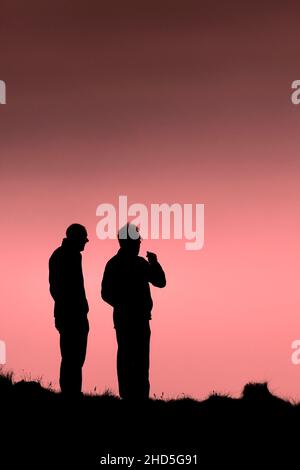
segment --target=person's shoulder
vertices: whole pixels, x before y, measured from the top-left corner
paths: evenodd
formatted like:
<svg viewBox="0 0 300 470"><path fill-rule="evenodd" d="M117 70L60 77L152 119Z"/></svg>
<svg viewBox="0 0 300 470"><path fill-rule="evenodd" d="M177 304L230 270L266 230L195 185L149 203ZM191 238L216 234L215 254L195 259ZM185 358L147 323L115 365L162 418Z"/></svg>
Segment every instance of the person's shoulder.
<svg viewBox="0 0 300 470"><path fill-rule="evenodd" d="M116 255L115 255L107 261L106 266L107 268L112 267L119 263L119 257L117 253Z"/></svg>
<svg viewBox="0 0 300 470"><path fill-rule="evenodd" d="M55 261L57 260L61 257L62 253L62 250L61 246L54 250L54 251L51 255L49 259L50 263L51 261Z"/></svg>

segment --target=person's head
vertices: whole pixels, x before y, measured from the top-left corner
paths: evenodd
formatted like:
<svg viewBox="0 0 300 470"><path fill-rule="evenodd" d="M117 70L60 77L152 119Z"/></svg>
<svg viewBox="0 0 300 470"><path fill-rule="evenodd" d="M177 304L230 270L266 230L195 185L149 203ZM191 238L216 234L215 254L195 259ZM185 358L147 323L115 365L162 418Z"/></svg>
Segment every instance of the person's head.
<svg viewBox="0 0 300 470"><path fill-rule="evenodd" d="M84 251L85 245L89 240L88 241L88 236L86 228L82 225L77 223L74 223L67 228L66 233L67 240L77 249L80 251Z"/></svg>
<svg viewBox="0 0 300 470"><path fill-rule="evenodd" d="M130 255L136 256L139 254L140 246L142 238L141 238L138 227L133 224L128 223L120 229L118 233L118 239L121 249Z"/></svg>

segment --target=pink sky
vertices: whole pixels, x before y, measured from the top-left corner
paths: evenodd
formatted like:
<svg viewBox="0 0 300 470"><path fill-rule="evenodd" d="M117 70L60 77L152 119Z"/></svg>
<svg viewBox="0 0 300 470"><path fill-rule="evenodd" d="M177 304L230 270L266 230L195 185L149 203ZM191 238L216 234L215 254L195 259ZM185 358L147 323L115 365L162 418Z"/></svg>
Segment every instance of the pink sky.
<svg viewBox="0 0 300 470"><path fill-rule="evenodd" d="M206 2L193 2L182 12L182 2L173 2L171 11L154 3L147 7L135 2L119 9L98 7L98 2L91 2L88 11L83 3L75 2L71 15L64 1L58 6L30 2L24 7L17 1L4 3L1 19L1 59L0 78L7 82L7 105L0 107L1 203L2 238L0 339L7 344L7 367L21 376L30 374L58 387L59 351L58 335L53 325L53 304L48 291L48 257L61 242L66 227L73 222L84 223L88 229L90 241L83 255L85 281L90 307L90 332L87 358L84 371L84 389L102 391L107 388L117 391L115 363L116 348L111 309L100 298L100 284L105 264L118 248L116 241L99 241L96 236L96 207L103 202L117 204L119 195L127 194L129 203L205 203L205 246L198 252L185 251L183 241L143 241L141 255L148 250L156 252L167 276L167 289L152 289L154 304L152 324L151 393L173 397L185 393L201 398L213 390L238 395L247 381L268 381L273 392L300 400L300 368L291 363L291 341L300 338L300 260L299 239L300 232L299 137L300 109L290 103L290 84L299 77L299 29L295 12L287 3L270 11L268 3L246 9L233 2L215 9Z"/></svg>

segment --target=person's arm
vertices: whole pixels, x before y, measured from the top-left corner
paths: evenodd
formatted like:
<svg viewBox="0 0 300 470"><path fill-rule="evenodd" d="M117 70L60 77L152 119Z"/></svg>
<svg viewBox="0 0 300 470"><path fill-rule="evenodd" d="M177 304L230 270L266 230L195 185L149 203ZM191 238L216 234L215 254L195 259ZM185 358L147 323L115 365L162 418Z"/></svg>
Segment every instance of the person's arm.
<svg viewBox="0 0 300 470"><path fill-rule="evenodd" d="M49 261L49 275L50 293L59 309L70 309L70 308L87 313L89 309L84 287L81 263L81 257L80 253L77 258L66 258L59 253L55 252L51 257Z"/></svg>
<svg viewBox="0 0 300 470"><path fill-rule="evenodd" d="M62 294L62 269L59 260L59 259L55 254L50 257L49 264L49 281L50 293L55 302L56 302L62 299L63 295Z"/></svg>
<svg viewBox="0 0 300 470"><path fill-rule="evenodd" d="M103 300L113 307L115 306L114 284L114 278L111 266L108 263L105 268L101 285L101 296Z"/></svg>
<svg viewBox="0 0 300 470"><path fill-rule="evenodd" d="M155 254L151 252L147 252L148 264L148 280L156 287L162 288L166 286L166 279L165 274L159 262L158 262L156 254Z"/></svg>

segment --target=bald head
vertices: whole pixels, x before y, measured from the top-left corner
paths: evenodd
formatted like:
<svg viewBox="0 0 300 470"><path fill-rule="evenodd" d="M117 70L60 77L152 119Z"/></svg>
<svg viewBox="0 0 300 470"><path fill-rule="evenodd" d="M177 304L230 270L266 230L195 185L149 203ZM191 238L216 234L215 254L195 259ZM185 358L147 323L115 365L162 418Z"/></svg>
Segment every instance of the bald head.
<svg viewBox="0 0 300 470"><path fill-rule="evenodd" d="M141 238L138 227L133 224L128 223L118 231L118 239L121 249L125 252L130 255L138 255L140 250Z"/></svg>
<svg viewBox="0 0 300 470"><path fill-rule="evenodd" d="M86 229L83 225L76 223L74 223L69 226L66 231L66 236L68 241L74 245L74 247L80 251L83 251L86 243L89 241L88 238L88 234Z"/></svg>

